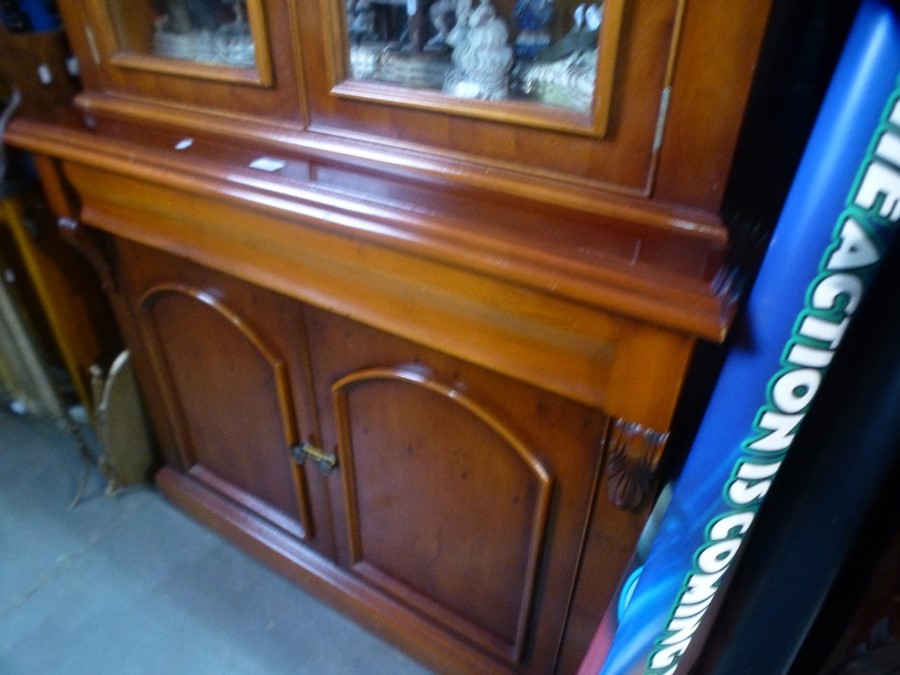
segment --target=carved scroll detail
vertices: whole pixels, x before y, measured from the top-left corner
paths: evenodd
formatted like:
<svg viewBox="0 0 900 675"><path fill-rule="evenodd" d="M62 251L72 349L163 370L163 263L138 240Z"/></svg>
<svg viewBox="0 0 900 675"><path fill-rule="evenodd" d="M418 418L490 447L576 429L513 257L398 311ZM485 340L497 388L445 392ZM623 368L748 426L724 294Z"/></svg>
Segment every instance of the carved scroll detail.
<svg viewBox="0 0 900 675"><path fill-rule="evenodd" d="M57 222L57 227L63 239L81 253L88 261L98 274L103 290L115 293L118 289L118 284L114 274L112 265L108 257L99 244L95 236L89 231L76 219L67 217L60 217Z"/></svg>
<svg viewBox="0 0 900 675"><path fill-rule="evenodd" d="M636 510L642 505L651 491L665 444L668 438L668 432L662 433L639 424L620 419L615 419L611 428L608 443L607 477L609 498L616 506L628 510Z"/></svg>

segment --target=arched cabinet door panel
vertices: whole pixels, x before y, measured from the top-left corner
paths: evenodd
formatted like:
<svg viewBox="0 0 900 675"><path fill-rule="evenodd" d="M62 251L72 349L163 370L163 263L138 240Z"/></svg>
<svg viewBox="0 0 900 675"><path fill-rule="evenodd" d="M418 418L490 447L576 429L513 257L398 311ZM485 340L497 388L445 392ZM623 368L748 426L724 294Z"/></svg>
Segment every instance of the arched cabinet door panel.
<svg viewBox="0 0 900 675"><path fill-rule="evenodd" d="M361 581L407 611L417 628L448 634L505 667L527 672L547 672L554 660L577 569L578 552L594 490L606 420L603 414L464 362L336 316L307 308L306 315L323 436L339 460L330 482L339 563Z"/></svg>
<svg viewBox="0 0 900 675"><path fill-rule="evenodd" d="M520 658L540 557L546 541L546 524L552 492L552 478L538 457L510 430L466 394L414 370L379 368L354 372L332 385L344 485L349 564L357 574L396 597L402 598L494 652Z"/></svg>
<svg viewBox="0 0 900 675"><path fill-rule="evenodd" d="M279 303L283 299L166 255L145 250L142 259L158 263L150 268L137 259L129 271L133 311L142 331L174 439L175 451L182 469L205 486L234 501L248 511L296 537L309 540L314 534L304 467L293 461L291 451L300 441L294 389L286 352L270 334L271 328L260 313L266 311L268 301ZM129 260L130 246L120 245L124 258ZM248 303L243 296L253 296Z"/></svg>

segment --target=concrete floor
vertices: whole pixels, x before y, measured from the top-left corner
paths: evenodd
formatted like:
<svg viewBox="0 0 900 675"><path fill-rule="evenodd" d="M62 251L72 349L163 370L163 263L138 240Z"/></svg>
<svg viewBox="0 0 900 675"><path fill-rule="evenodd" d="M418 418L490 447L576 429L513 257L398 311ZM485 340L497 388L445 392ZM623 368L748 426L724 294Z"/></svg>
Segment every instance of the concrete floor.
<svg viewBox="0 0 900 675"><path fill-rule="evenodd" d="M164 501L152 487L131 488L111 498L104 495L104 483L98 472L92 471L83 500L74 510L69 508L81 477L82 465L74 441L56 426L0 410L0 671L3 675L152 674L264 675L270 673L314 674L350 673L410 675L427 673L421 666L208 531Z"/></svg>

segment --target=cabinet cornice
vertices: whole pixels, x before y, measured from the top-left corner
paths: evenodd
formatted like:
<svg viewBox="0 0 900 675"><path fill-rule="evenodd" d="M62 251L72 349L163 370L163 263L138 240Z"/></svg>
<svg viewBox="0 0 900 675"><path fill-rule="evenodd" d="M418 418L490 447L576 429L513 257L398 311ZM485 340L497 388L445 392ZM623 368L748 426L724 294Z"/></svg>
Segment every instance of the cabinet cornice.
<svg viewBox="0 0 900 675"><path fill-rule="evenodd" d="M536 200L518 200L484 190L460 189L309 155L275 155L286 167L272 174L248 167L260 154L240 145L226 146L212 140L194 139L186 152L173 149L180 138L170 129L143 130L140 140L130 135L99 134L76 121L61 125L20 119L7 131L10 142L69 163L211 199L311 228L509 283L628 318L649 321L675 331L717 341L723 338L734 312L730 272L725 263L728 247L723 227L712 224L703 214L631 203L620 198L597 203L595 211L561 207ZM241 235L250 241L261 235L249 222ZM279 247L279 242L258 243L255 248Z"/></svg>

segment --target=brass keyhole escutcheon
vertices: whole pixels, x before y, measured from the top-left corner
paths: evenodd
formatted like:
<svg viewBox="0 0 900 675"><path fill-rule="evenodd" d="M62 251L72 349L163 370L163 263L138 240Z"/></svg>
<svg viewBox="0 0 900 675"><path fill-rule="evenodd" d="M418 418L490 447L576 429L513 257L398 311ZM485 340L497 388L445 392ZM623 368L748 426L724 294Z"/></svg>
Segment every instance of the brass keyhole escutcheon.
<svg viewBox="0 0 900 675"><path fill-rule="evenodd" d="M294 460L300 464L304 464L307 459L312 459L324 474L328 474L332 472L337 465L337 457L332 453L328 453L318 448L306 440L300 444L296 445L291 448L291 453Z"/></svg>

